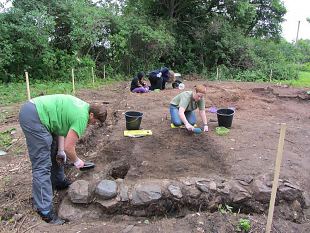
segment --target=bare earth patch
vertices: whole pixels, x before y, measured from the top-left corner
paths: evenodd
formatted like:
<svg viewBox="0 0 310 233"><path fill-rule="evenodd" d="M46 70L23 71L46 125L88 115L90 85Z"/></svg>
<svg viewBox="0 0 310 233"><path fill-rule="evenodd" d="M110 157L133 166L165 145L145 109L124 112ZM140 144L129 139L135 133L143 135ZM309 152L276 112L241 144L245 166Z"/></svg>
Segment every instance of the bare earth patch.
<svg viewBox="0 0 310 233"><path fill-rule="evenodd" d="M310 163L310 102L305 90L267 84L228 82L208 82L208 91L206 105L207 110L211 107L232 107L236 109L230 133L225 136L216 136L217 119L215 114L207 111L210 132L195 136L183 129L170 129L169 101L181 91L170 88L159 93L137 94L130 93L128 83L122 83L106 86L101 89L80 91L76 95L87 102L102 102L107 106L109 113L106 124L101 128L94 127L89 129L78 145L79 157L96 163L95 170L80 172L72 168L67 168L67 175L73 180L98 181L103 178L114 179L123 178L126 183L134 185L141 180L164 179L174 180L184 177L193 177L235 179L242 176L256 177L260 175L273 173L274 164L281 122L287 123L284 152L280 178L300 187L308 199L310 191L309 173ZM62 226L54 226L44 223L32 209L31 202L31 167L24 138L18 123L19 104L14 106L0 107L0 131L17 128L12 135L13 143L7 150L8 154L0 157L0 211L2 232L155 232L236 232L239 218L248 218L251 222L251 232L264 232L267 217L266 214L248 213L223 213L219 211L201 211L189 208L174 216L157 216L141 217L122 214L103 214L68 223ZM295 222L290 209L279 205L275 209L273 232L310 232L310 208L304 208L302 218ZM124 112L131 110L144 112L141 128L153 130L153 135L141 138L124 138L125 120ZM55 193L55 206L58 207L63 199L68 196L66 191ZM194 80L185 82L186 91L202 81ZM202 123L197 116L199 126Z"/></svg>

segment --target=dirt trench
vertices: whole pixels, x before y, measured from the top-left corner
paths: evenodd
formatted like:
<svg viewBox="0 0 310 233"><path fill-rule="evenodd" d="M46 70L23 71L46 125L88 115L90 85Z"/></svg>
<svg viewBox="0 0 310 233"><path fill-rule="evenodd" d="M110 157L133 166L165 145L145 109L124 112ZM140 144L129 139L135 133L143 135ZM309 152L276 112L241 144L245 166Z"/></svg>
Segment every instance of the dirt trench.
<svg viewBox="0 0 310 233"><path fill-rule="evenodd" d="M72 168L67 169L67 174L73 180L81 179L90 180L105 178L114 179L112 169L114 165L127 164L124 169L129 166L128 172L120 172L126 181L132 184L142 179L176 179L182 177L217 177L231 179L240 176L255 176L273 171L274 161L278 141L279 127L278 123L286 122L288 126L280 178L289 180L299 185L308 194L310 190L308 171L310 167L309 153L310 123L309 100L296 97L288 97L305 90L282 87L270 87L276 89L281 89L281 95L274 94L272 90L265 93L269 84L222 82L208 82L208 93L206 101L206 109L213 107L235 107L236 111L229 136L221 137L215 134L216 123L216 115L207 111L210 130L207 134L193 135L182 129L171 129L168 107L170 100L180 91L169 88L162 92L143 95L130 93L128 83L113 84L97 90L86 90L78 92L77 96L89 102L96 102L106 104L109 113L107 121L102 128L93 127L88 129L85 136L80 140L77 150L81 158L96 162L96 168L90 172L78 172ZM219 211L202 213L197 208L173 218L157 217L134 217L123 215L101 216L101 220L89 222L78 221L61 227L46 226L31 209L31 169L25 145L17 121L14 117L9 119L1 127L5 129L12 126L17 128L16 138L19 151L11 150L8 156L0 157L1 167L1 188L0 203L7 220L14 217L13 224L1 225L5 229L25 230L29 227L40 224L28 231L37 232L75 232L83 228L82 232L161 232L236 232L236 226L239 218L250 218L252 223L252 232L264 232L265 215L252 214L222 215ZM153 136L139 138L129 138L122 136L125 125L124 112L131 110L144 112L141 128L153 130ZM301 223L297 224L287 220L284 215L290 211L283 208L275 212L274 225L274 232L310 232L309 220L310 216L309 210L305 211L305 220ZM65 192L56 193L55 205L59 204L62 198L68 194ZM187 81L185 90L189 90L200 81ZM202 124L198 115L198 125ZM252 91L258 87L261 91ZM146 219L150 223L143 223Z"/></svg>

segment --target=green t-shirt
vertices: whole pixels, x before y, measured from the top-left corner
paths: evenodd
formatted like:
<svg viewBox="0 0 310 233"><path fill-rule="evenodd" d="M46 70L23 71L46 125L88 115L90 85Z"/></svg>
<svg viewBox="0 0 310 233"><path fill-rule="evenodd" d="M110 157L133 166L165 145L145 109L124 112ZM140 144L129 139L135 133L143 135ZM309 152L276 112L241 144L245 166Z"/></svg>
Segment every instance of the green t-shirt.
<svg viewBox="0 0 310 233"><path fill-rule="evenodd" d="M178 107L182 107L186 110L184 111L192 111L198 108L200 109L198 110L204 110L205 108L205 102L204 98L203 98L197 102L193 99L193 92L191 91L186 91L184 92L183 92L174 97L170 103L170 104L174 105Z"/></svg>
<svg viewBox="0 0 310 233"><path fill-rule="evenodd" d="M55 95L49 95L37 97L32 99L36 107L40 119L42 124L48 129L48 131L59 136L67 136L69 130L72 129L77 133L79 137L83 134L87 126L89 118L89 104L75 97L70 95L57 94Z"/></svg>

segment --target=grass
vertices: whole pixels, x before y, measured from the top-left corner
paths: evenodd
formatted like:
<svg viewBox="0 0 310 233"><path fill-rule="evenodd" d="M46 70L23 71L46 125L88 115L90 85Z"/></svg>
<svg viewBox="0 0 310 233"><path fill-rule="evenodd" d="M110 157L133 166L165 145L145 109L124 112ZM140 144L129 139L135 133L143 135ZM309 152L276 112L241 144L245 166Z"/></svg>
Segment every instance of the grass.
<svg viewBox="0 0 310 233"><path fill-rule="evenodd" d="M299 74L299 78L296 80L289 80L281 82L282 83L287 84L294 87L309 87L310 89L310 72L301 71Z"/></svg>
<svg viewBox="0 0 310 233"><path fill-rule="evenodd" d="M0 133L0 149L2 149L2 150L11 145L12 141L11 134L12 131L16 129L14 128L12 128L12 129L1 132Z"/></svg>
<svg viewBox="0 0 310 233"><path fill-rule="evenodd" d="M72 94L72 82L54 81L30 81L31 97L35 97L44 94ZM23 102L27 99L26 86L24 82L16 83L0 84L0 105L10 105L10 104ZM84 89L94 89L106 84L111 83L118 81L118 79L97 79L93 86L92 82L89 80L77 80L75 84L75 90ZM302 71L299 74L299 79L295 80L289 80L280 82L283 84L287 84L294 87L303 87L310 88L310 72ZM0 117L4 114L0 114Z"/></svg>
<svg viewBox="0 0 310 233"><path fill-rule="evenodd" d="M30 85L31 97L35 97L43 94L47 95L48 94L72 94L72 82L42 81L30 81ZM19 83L0 84L0 101L1 105L8 105L13 103L17 103L24 102L27 98L26 84L23 82ZM105 79L107 80L97 79L93 86L92 81L88 80L80 80L76 81L75 86L75 90L84 89L94 89L106 84L115 82L117 80Z"/></svg>

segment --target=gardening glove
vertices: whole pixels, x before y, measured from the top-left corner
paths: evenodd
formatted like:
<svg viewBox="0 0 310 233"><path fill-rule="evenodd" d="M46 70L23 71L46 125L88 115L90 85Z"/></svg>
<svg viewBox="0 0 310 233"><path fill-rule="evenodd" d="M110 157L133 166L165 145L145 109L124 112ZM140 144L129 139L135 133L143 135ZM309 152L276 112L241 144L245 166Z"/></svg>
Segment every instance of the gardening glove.
<svg viewBox="0 0 310 233"><path fill-rule="evenodd" d="M162 76L162 73L160 72L156 75L158 78Z"/></svg>
<svg viewBox="0 0 310 233"><path fill-rule="evenodd" d="M204 132L208 132L208 125L204 125Z"/></svg>
<svg viewBox="0 0 310 233"><path fill-rule="evenodd" d="M186 124L185 126L188 131L193 131L194 129L194 127L190 124Z"/></svg>
<svg viewBox="0 0 310 233"><path fill-rule="evenodd" d="M84 167L84 162L80 159L79 158L74 162L74 166L78 169L79 169L83 167Z"/></svg>
<svg viewBox="0 0 310 233"><path fill-rule="evenodd" d="M63 150L59 150L61 151L58 151L56 156L56 160L59 165L62 165L66 163L67 158L66 154Z"/></svg>

